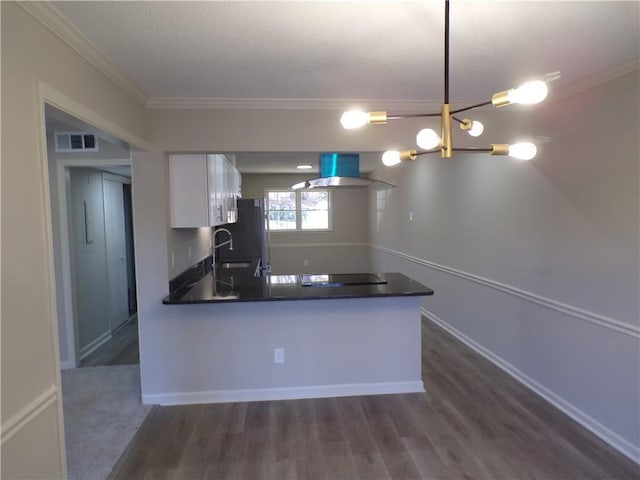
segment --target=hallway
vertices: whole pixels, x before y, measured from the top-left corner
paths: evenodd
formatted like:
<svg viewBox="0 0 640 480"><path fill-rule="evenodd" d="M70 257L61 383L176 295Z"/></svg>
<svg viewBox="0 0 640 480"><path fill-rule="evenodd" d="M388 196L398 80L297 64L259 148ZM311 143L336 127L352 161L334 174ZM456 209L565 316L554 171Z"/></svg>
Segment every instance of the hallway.
<svg viewBox="0 0 640 480"><path fill-rule="evenodd" d="M80 367L110 366L139 364L139 352L137 315L133 315L131 319L117 330L109 341L80 361Z"/></svg>

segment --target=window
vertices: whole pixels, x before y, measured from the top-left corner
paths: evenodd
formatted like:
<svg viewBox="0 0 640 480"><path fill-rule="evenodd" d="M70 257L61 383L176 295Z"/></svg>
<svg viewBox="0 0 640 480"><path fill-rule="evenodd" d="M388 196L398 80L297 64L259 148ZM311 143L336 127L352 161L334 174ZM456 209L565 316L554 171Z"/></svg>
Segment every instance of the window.
<svg viewBox="0 0 640 480"><path fill-rule="evenodd" d="M287 190L266 190L266 197L268 220L268 230L273 231L298 231L331 230L331 216L330 211L331 199L330 190L291 191Z"/></svg>

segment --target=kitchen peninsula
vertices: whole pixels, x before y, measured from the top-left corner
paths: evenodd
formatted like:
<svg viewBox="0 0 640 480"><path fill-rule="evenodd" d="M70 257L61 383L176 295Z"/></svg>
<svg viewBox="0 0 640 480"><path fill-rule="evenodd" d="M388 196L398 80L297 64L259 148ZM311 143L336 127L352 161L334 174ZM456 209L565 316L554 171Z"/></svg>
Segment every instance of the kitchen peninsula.
<svg viewBox="0 0 640 480"><path fill-rule="evenodd" d="M212 269L209 260L197 265L171 285L172 293L163 300L179 333L167 355L172 357L172 374L181 376L179 391L145 394L144 403L181 404L416 392L424 391L421 373L421 297L434 294L431 289L399 273L369 274L272 275L254 276L255 265L233 265Z"/></svg>

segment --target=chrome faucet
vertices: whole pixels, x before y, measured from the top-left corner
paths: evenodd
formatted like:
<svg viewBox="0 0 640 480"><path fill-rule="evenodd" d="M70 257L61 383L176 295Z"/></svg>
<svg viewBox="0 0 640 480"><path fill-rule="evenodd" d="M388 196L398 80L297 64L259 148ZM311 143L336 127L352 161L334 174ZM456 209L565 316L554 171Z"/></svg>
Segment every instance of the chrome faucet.
<svg viewBox="0 0 640 480"><path fill-rule="evenodd" d="M216 247L217 248L228 244L229 246L229 250L233 250L233 244L232 235L230 231L228 229L224 228L218 228L213 231L212 238L212 247L215 252ZM216 234L220 232L225 232L229 235L229 239L226 241L219 244L215 243Z"/></svg>

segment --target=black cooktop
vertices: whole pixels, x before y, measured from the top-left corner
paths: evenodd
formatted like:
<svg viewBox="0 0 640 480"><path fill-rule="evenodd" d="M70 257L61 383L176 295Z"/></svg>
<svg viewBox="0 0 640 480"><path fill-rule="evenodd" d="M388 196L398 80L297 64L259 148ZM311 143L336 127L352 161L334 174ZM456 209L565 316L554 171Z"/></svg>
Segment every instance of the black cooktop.
<svg viewBox="0 0 640 480"><path fill-rule="evenodd" d="M372 273L351 273L347 274L300 274L300 282L301 286L310 287L349 286L347 285L366 285L387 284L387 281Z"/></svg>

